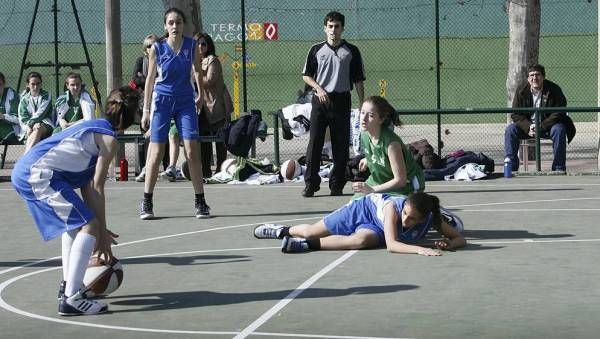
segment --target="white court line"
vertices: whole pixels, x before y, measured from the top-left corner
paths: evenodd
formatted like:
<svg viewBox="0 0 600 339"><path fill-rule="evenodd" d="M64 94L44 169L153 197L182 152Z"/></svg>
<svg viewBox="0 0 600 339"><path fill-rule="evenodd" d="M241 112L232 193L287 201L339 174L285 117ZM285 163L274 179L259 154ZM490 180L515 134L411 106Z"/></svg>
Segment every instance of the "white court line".
<svg viewBox="0 0 600 339"><path fill-rule="evenodd" d="M549 212L554 212L558 211L562 212L577 211L600 211L600 208L543 208L528 208L524 209L460 209L460 212L518 212L542 212L540 211Z"/></svg>
<svg viewBox="0 0 600 339"><path fill-rule="evenodd" d="M19 309L5 302L2 297L2 293L8 286L17 281L35 275L62 268L59 266L39 270L21 275L10 279L0 283L0 307L14 313L35 319L72 325L117 330L141 332L187 334L233 335L240 335L241 332L200 331L186 330L177 330L116 326L72 321L61 318L48 317L36 314ZM311 279L317 280L320 278L319 274L324 275L329 266L329 271L355 253L357 251L350 251L345 254L316 274L281 301L260 318L264 318L271 311L278 307L277 311L273 311L274 314L290 302L314 282L310 282ZM600 239L542 240L524 239L505 241L482 241L472 240L468 243L479 244L520 244L543 243L574 242L599 242ZM250 334L267 336L321 338L362 339L402 339L400 338L363 337L347 336L337 336L313 334L265 333L267 332L253 332ZM230 249L204 250L197 251L166 253L126 257L121 259L131 259L155 256L177 255L184 253L202 253L232 251L244 250L234 248ZM245 250L259 250L272 249L268 247L259 247L255 248L246 248ZM52 259L52 258L36 262L32 264L44 262ZM263 323L269 319L264 319ZM258 318L253 324L258 322ZM18 268L24 268L24 265Z"/></svg>
<svg viewBox="0 0 600 339"><path fill-rule="evenodd" d="M234 225L218 227L202 230L192 231L187 232L168 235L160 236L138 240L120 244L114 246L112 247L117 247L126 245L137 244L150 241L159 240L175 237L177 237L194 234L203 233L222 230L238 228L245 227L253 225L257 225L265 223L286 223L294 221L299 221L315 219L319 219L324 216L315 216L313 217L308 217L291 219L251 223Z"/></svg>
<svg viewBox="0 0 600 339"><path fill-rule="evenodd" d="M357 252L357 250L351 250L322 269L307 280L281 300L274 306L249 325L233 338L236 339L240 339L248 337L255 330L266 322L289 303L313 284L323 276L345 261Z"/></svg>
<svg viewBox="0 0 600 339"><path fill-rule="evenodd" d="M493 241L479 240L467 240L467 247L469 243L470 244L520 244L541 243L559 243L582 242L600 242L600 238L590 239L540 239L522 238L524 239L506 240Z"/></svg>
<svg viewBox="0 0 600 339"><path fill-rule="evenodd" d="M51 271L60 269L60 267L51 267L21 275L7 280L0 284L0 307L14 313L35 319L71 325L116 330L140 332L161 333L188 334L229 335L240 335L242 332L216 331L178 330L119 326L72 321L61 318L56 318L39 315L19 309L5 302L1 295L5 288L17 281L31 276ZM353 255L357 251L349 251L343 256L331 263L294 291L289 294L286 298L291 297L290 301L311 285L322 276ZM314 334L271 333L265 332L256 332L251 334L267 336L282 337L324 338L355 339L409 339L407 338L362 337L356 336L338 336ZM252 250L272 249L272 247L258 247L258 248L210 250L205 250L189 252L181 252L127 257L121 259L130 259L154 256L175 255L186 253L200 253L229 251ZM312 278L313 282L308 283Z"/></svg>
<svg viewBox="0 0 600 339"><path fill-rule="evenodd" d="M570 198L552 199L536 200L514 201L495 202L491 203L464 204L459 205L443 206L449 208L464 207L483 206L502 205L513 204L530 203L549 202L570 201L591 200L600 200L600 197L584 197L580 198Z"/></svg>
<svg viewBox="0 0 600 339"><path fill-rule="evenodd" d="M462 187L472 188L489 187L551 187L556 186L560 187L569 186L600 186L600 183L542 183L538 184L528 183L519 183L513 184L509 183L489 184L484 184L479 182L477 183L470 183L460 184L456 183L450 184L440 184L428 183L426 187L441 187L445 188ZM259 185L217 185L209 185L211 190L242 188L255 188ZM305 185L292 185L288 184L282 185L275 184L273 185L260 185L261 188L286 189L290 188L293 189L303 188ZM143 190L143 185L139 186L106 186L104 190ZM155 189L160 189L171 190L192 189L192 185L179 186L163 186L157 185ZM14 191L14 188L0 188L0 191Z"/></svg>
<svg viewBox="0 0 600 339"><path fill-rule="evenodd" d="M10 311L37 319L67 323L75 325L116 329L138 331L149 331L149 330L137 328L127 328L123 327L74 322L65 320L41 316L17 309L8 304L2 299L1 294L5 287L11 283L24 277L50 270L58 269L61 267L55 267L26 274L6 281L0 284L0 306ZM500 241L469 241L469 243L480 244L509 244L532 243L542 243L586 241L600 241L600 239L545 240L544 240L520 239L522 240ZM157 240L190 234L243 227L251 225L256 225L257 223L227 226L195 231L150 238L124 243L115 246L122 246L155 240ZM519 201L484 204L459 205L447 206L449 208L465 206L482 206L521 203L519 202L527 203L578 200L596 200L600 198L576 198L574 199L562 199L540 200ZM61 257L55 257L29 263L18 267L14 267L0 272L0 275L20 269L60 258ZM289 219L288 221L315 219L320 218L320 217L312 217L293 219ZM170 332L167 330L155 330L159 332L180 333L200 333L195 331L187 332ZM231 334L238 334L238 332L210 332L210 334L224 333ZM280 303L285 302L284 306L291 301L282 300ZM534 185L538 187L543 185ZM278 221L280 223L286 221Z"/></svg>

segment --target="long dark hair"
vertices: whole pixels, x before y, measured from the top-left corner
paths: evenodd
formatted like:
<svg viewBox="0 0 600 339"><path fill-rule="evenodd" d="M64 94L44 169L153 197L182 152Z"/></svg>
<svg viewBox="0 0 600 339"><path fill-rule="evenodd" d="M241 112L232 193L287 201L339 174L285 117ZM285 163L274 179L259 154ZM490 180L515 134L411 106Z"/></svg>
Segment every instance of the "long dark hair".
<svg viewBox="0 0 600 339"><path fill-rule="evenodd" d="M111 124L115 130L124 130L133 124L136 111L137 113L139 102L139 93L127 86L123 86L118 89L112 90L107 99L105 114L106 118Z"/></svg>
<svg viewBox="0 0 600 339"><path fill-rule="evenodd" d="M204 39L206 43L207 50L205 56L209 56L211 55L216 56L216 51L214 42L210 35L206 33L197 33L194 35L194 39L199 42L200 39Z"/></svg>
<svg viewBox="0 0 600 339"><path fill-rule="evenodd" d="M432 222L433 226L436 230L440 231L442 222L441 217L439 200L436 196L432 195L422 192L416 192L408 195L408 196L404 202L408 204L412 207L417 209L420 215L426 217L431 213L432 217Z"/></svg>
<svg viewBox="0 0 600 339"><path fill-rule="evenodd" d="M380 96L368 96L363 102L369 102L375 106L378 114L383 121L382 126L389 126L391 122L393 125L398 127L402 126L402 122L401 122L395 109L386 99Z"/></svg>
<svg viewBox="0 0 600 339"><path fill-rule="evenodd" d="M166 24L167 16L172 13L175 13L181 16L182 20L185 25L186 21L186 18L184 13L180 9L172 7L173 8L170 8L165 11L163 20L164 24ZM168 36L168 32L165 32L165 34L163 37L163 38L167 38Z"/></svg>

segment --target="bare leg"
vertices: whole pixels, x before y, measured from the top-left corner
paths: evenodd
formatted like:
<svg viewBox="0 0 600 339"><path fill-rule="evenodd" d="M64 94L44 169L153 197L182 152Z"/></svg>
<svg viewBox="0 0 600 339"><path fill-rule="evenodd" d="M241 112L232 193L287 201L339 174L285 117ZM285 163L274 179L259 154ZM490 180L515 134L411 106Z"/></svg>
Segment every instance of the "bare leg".
<svg viewBox="0 0 600 339"><path fill-rule="evenodd" d="M161 160L163 157L165 149L165 143L160 143L150 142L148 152L148 158L146 162L146 173L144 189L144 193L152 193L154 189L157 180L159 167Z"/></svg>
<svg viewBox="0 0 600 339"><path fill-rule="evenodd" d="M296 237L308 239L316 239L326 237L330 235L329 231L326 227L322 218L321 220L313 224L302 224L290 227L289 233L292 237Z"/></svg>
<svg viewBox="0 0 600 339"><path fill-rule="evenodd" d="M188 161L190 175L194 189L196 194L204 193L203 182L202 163L201 165L199 143L195 140L184 140L184 149L186 157Z"/></svg>
<svg viewBox="0 0 600 339"><path fill-rule="evenodd" d="M41 126L39 123L34 125L31 132L28 136L27 138L25 152L26 152L32 147L36 144L45 136L50 132L42 125Z"/></svg>
<svg viewBox="0 0 600 339"><path fill-rule="evenodd" d="M178 157L179 157L180 145L179 137L170 135L169 138L169 167L173 167L177 165Z"/></svg>
<svg viewBox="0 0 600 339"><path fill-rule="evenodd" d="M359 229L357 232L348 236L332 235L320 239L321 250L342 250L365 249L378 247L379 239L375 232L365 229Z"/></svg>

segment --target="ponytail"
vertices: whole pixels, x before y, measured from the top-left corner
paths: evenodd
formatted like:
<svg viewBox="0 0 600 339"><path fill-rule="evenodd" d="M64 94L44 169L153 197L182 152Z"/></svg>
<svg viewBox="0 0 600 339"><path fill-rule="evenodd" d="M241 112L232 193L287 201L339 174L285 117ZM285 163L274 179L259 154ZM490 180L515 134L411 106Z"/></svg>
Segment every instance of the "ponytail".
<svg viewBox="0 0 600 339"><path fill-rule="evenodd" d="M133 124L135 112L138 110L139 98L139 94L134 90L127 86L124 86L111 92L107 99L105 114L107 120L111 122L111 124L115 130L124 130Z"/></svg>
<svg viewBox="0 0 600 339"><path fill-rule="evenodd" d="M406 202L416 209L423 216L427 216L431 213L432 224L435 229L439 231L441 230L441 225L442 221L441 216L439 199L435 196L422 192L415 192L417 193L412 193L407 197Z"/></svg>
<svg viewBox="0 0 600 339"><path fill-rule="evenodd" d="M370 102L376 109L380 117L383 121L382 126L388 126L393 125L397 127L403 126L400 120L397 112L393 106L384 98L380 96L368 96L363 102Z"/></svg>

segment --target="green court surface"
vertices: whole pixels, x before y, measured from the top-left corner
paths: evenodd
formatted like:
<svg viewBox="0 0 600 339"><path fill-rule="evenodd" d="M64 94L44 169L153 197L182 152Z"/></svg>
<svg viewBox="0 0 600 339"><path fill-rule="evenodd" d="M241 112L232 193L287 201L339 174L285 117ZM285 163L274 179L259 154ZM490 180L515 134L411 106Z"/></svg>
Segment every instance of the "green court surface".
<svg viewBox="0 0 600 339"><path fill-rule="evenodd" d="M113 249L124 265L124 285L107 299L111 311L104 315L68 318L58 316L56 294L61 275L59 265L60 241L42 242L24 205L7 182L0 183L0 204L5 212L0 227L4 235L0 243L0 338L415 338L596 338L600 313L600 273L596 270L600 237L598 226L600 187L596 176L525 176L508 179L501 178L470 182L428 182L426 191L440 197L443 205L456 213L465 221L467 248L438 257L392 254L383 249L356 251L326 251L297 254L282 254L277 240L255 240L251 231L259 223L272 222L291 224L313 222L350 200L350 186L345 187L346 196L330 197L325 182L314 199L301 198L302 184L278 184L265 186L207 185L206 193L214 218L199 221L193 217L193 193L190 182L158 183L155 193L156 220L142 222L137 215L143 184L108 182L106 191L109 228L120 234L120 244Z"/></svg>

